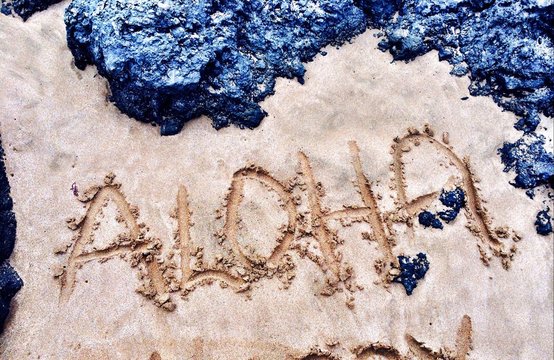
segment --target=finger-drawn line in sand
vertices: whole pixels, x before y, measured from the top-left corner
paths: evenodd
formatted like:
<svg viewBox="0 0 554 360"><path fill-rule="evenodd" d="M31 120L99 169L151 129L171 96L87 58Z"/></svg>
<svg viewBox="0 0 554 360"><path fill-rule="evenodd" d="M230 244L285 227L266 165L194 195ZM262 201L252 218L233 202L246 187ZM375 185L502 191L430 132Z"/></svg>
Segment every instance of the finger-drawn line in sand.
<svg viewBox="0 0 554 360"><path fill-rule="evenodd" d="M164 282L157 262L152 257L156 255L156 248L141 231L129 204L119 189L119 185L112 183L113 176L106 176L105 185L92 194L90 199L85 200L89 202L87 213L80 223L80 226L68 259L68 264L64 272L61 276L61 284L60 299L63 303L68 300L75 287L77 270L85 263L94 260L107 260L119 256L131 254L139 256L141 261L145 263L149 278L157 294L162 294L166 292ZM129 232L128 236L118 240L123 240L105 248L88 252L84 252L85 245L94 243L93 234L97 227L96 219L108 201L112 201L117 208Z"/></svg>
<svg viewBox="0 0 554 360"><path fill-rule="evenodd" d="M162 360L162 359L161 355L157 352L154 352L150 355L149 360Z"/></svg>
<svg viewBox="0 0 554 360"><path fill-rule="evenodd" d="M231 190L228 196L226 219L224 227L226 238L230 243L236 255L245 266L252 267L252 260L247 257L242 250L237 238L238 230L237 226L239 222L239 207L243 198L245 181L248 179L255 180L266 186L277 194L284 205L284 209L288 217L288 223L284 235L267 260L267 263L271 265L277 265L288 249L294 237L294 230L296 226L296 208L293 202L290 194L284 186L263 169L255 166L241 169L234 173L231 185Z"/></svg>
<svg viewBox="0 0 554 360"><path fill-rule="evenodd" d="M392 250L392 245L394 245L394 240L384 222L382 215L379 210L376 197L372 189L370 182L364 173L360 158L360 152L356 142L350 141L349 146L356 177L356 182L364 207L351 207L330 212L323 212L321 205L321 199L317 190L317 186L313 170L306 154L302 152L299 153L302 173L306 181L306 186L312 219L312 225L315 230L315 236L321 245L321 249L333 274L338 276L340 266L339 262L334 255L334 248L336 244L330 231L327 225L327 220L360 219L367 222L371 227L380 248L384 255L384 260L385 268L388 269L396 263ZM382 273L386 274L387 270Z"/></svg>
<svg viewBox="0 0 554 360"><path fill-rule="evenodd" d="M356 359L361 359L365 360L372 359L375 357L388 359L395 360L405 360L407 357L402 356L400 352L392 346L378 342L376 343L372 343L355 351Z"/></svg>
<svg viewBox="0 0 554 360"><path fill-rule="evenodd" d="M191 255L190 257L191 243L190 231L191 217L188 201L188 195L185 186L181 185L179 187L177 198L177 205L178 207L177 211L178 229L181 262L182 280L182 286L192 277L193 273L190 267Z"/></svg>
<svg viewBox="0 0 554 360"><path fill-rule="evenodd" d="M340 360L344 358L353 358L360 360L380 359L397 360L466 360L471 349L472 335L472 328L470 316L464 315L458 330L454 350L443 346L437 351L431 349L423 342L417 340L409 334L405 334L408 351L404 354L395 346L382 342L372 342L350 348L342 344L337 340L327 345L327 349L314 346L307 350L299 350L283 344L255 340L249 341L236 339L214 340L209 340L198 337L192 340L190 355L192 359L202 359L210 357L210 350L216 349L221 352L226 346L236 349L246 349L250 352L258 353L248 359L263 359L267 357L273 358L278 357L288 360ZM162 359L158 352L154 352L151 357L156 354L155 359Z"/></svg>
<svg viewBox="0 0 554 360"><path fill-rule="evenodd" d="M455 345L456 349L456 356L457 360L466 360L468 354L472 348L472 338L473 332L471 319L468 315L464 315L461 323L459 328L458 328Z"/></svg>
<svg viewBox="0 0 554 360"><path fill-rule="evenodd" d="M394 183L397 194L398 208L407 210L410 216L413 216L427 206L436 197L437 193L426 194L408 202L406 191L407 186L404 174L404 164L402 159L407 149L423 142L429 143L438 151L447 157L460 173L462 178L462 186L466 194L467 200L465 208L468 219L473 223L469 227L470 231L479 239L478 248L484 263L488 266L491 255L487 252L487 248L492 250L492 255L500 257L505 268L509 267L515 248L508 251L490 227L491 221L478 192L468 158L460 159L451 148L431 136L432 132L428 133L421 133L415 129L411 129L407 135L401 138L396 138L393 147L393 161Z"/></svg>
<svg viewBox="0 0 554 360"><path fill-rule="evenodd" d="M177 198L178 242L180 246L181 268L181 289L185 289L190 288L205 281L214 280L219 280L237 289L244 284L243 280L220 270L212 270L208 269L200 271L193 271L190 266L191 256L190 257L191 247L191 238L190 234L191 216L189 208L187 191L184 185L180 185L179 188Z"/></svg>
<svg viewBox="0 0 554 360"><path fill-rule="evenodd" d="M392 245L394 245L394 241L391 243L392 236L387 228L382 216L379 210L376 198L372 189L371 184L367 177L364 174L360 158L360 150L356 142L350 140L349 145L352 156L352 161L355 171L359 190L363 201L369 210L370 222L380 248L384 253L386 263L391 264L396 261L392 252Z"/></svg>
<svg viewBox="0 0 554 360"><path fill-rule="evenodd" d="M85 263L95 260L103 261L116 257L127 258L135 268L137 264L142 283L137 291L168 311L175 307L171 300L171 292L180 291L183 297L201 285L219 282L222 287L229 287L238 292L246 291L258 280L276 275L287 288L295 275L293 262L288 250L296 250L302 258L307 250L297 244L297 239L306 238L315 240L322 255L308 255L326 274L322 295L333 295L341 283L350 294L359 288L354 282L352 268L344 262L338 248L343 242L328 224L336 219L344 226L343 221L363 221L371 227L370 240L375 240L383 258L376 260L375 267L385 287L398 275L399 266L393 251L396 244L396 235L392 227L394 223L406 223L410 229L411 219L435 200L440 193L436 191L408 200L406 192L407 185L403 170L403 155L410 147L426 142L448 158L461 174L463 189L467 195L466 216L473 222L470 226L471 233L476 236L483 261L487 264L490 257L486 252L486 247L492 249L493 254L502 258L503 266L507 268L515 250L506 251L497 229L492 231L488 215L482 204L468 160L459 158L450 147L433 138L430 134L411 129L406 136L394 139L392 168L394 188L397 192L396 207L393 211L380 212L378 197L364 172L358 144L354 141L348 142L356 185L362 204L358 206L349 205L334 211L324 208L321 203L325 192L322 184L317 181L309 157L303 152L298 153L300 176L280 182L266 170L254 165L241 168L233 174L221 217L225 216L223 227L218 236L220 245L229 251L229 255L221 256L215 265L204 266L202 247L193 246L190 231L192 222L186 186L178 186L176 211L177 229L175 236L176 262L171 255L161 256L162 244L159 240L147 236L144 230L146 226L137 222L137 211L125 199L118 184L113 183L114 174L107 175L103 186L95 186L81 194L80 198L89 205L82 221L71 220L68 225L76 232L65 271L60 271L61 283L60 301L67 301L75 288L77 271ZM244 187L247 181L259 182L267 191L277 194L279 207L286 215L288 222L278 229L281 233L273 250L267 258L246 254L239 242L240 207L245 195ZM93 233L100 224L97 219L106 201L113 201L119 212L121 220L126 226L129 234L121 234L107 247L86 252L86 245L94 242ZM307 199L307 213L300 212L301 196L292 194L298 188ZM352 308L354 298L347 293L346 304ZM508 237L506 232L500 228L503 238Z"/></svg>
<svg viewBox="0 0 554 360"><path fill-rule="evenodd" d="M307 192L310 211L312 219L312 226L315 230L315 237L318 241L327 266L328 266L331 272L333 282L337 282L339 274L339 264L334 254L332 236L325 222L325 216L328 215L323 213L321 206L321 201L318 193L315 179L312 168L307 156L302 151L298 155L300 160L301 170L306 182Z"/></svg>

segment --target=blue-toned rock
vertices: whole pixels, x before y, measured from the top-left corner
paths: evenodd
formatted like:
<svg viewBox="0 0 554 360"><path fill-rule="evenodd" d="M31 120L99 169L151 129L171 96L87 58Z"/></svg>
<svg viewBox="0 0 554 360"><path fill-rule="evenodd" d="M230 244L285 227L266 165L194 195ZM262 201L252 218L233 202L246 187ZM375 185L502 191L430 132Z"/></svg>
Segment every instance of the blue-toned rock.
<svg viewBox="0 0 554 360"><path fill-rule="evenodd" d="M140 121L158 124L162 135L178 134L185 121L207 114L217 129L232 124L245 128L255 128L267 114L258 103L272 94L277 77L294 78L303 83L304 65L326 46L343 44L370 27L381 29L380 49L391 53L395 60L410 61L433 50L438 51L438 59L451 63L453 76L470 76L469 92L475 96L491 96L500 107L517 115L516 128L525 135L514 143L507 143L499 150L506 170L515 172L514 186L528 190L527 194L533 196L532 188L554 184L554 162L552 153L535 131L540 124L541 116L554 117L554 3L535 0L307 0L200 1L168 0L154 2L143 0L73 0L66 11L67 41L78 68L94 64L111 86L111 99L120 110ZM25 19L34 12L44 9L57 0L2 0L2 13L16 13ZM452 221L457 215L456 210L447 210L436 215L445 222Z"/></svg>
<svg viewBox="0 0 554 360"><path fill-rule="evenodd" d="M4 162L4 151L0 142L0 333L3 328L4 321L8 316L11 300L18 290L22 287L23 283L15 271L9 264L7 260L10 256L13 250L16 238L16 221L15 216L12 210L13 204L10 194L10 188L5 169Z"/></svg>
<svg viewBox="0 0 554 360"><path fill-rule="evenodd" d="M19 16L24 20L26 20L32 15L37 12L47 9L51 5L59 2L62 0L1 0L0 7L0 11L2 14L9 15L15 14Z"/></svg>
<svg viewBox="0 0 554 360"><path fill-rule="evenodd" d="M438 50L439 59L447 61L453 65L452 74L459 76L471 73L470 93L475 96L490 95L503 108L525 118L520 127L530 129L539 121L538 114L554 117L554 86L552 80L554 69L553 22L554 6L531 0L499 0L475 1L453 0L448 1L428 0L409 0L403 2L397 18L386 23L383 28L385 35L379 46L383 51L390 51L395 59L409 61L432 50Z"/></svg>
<svg viewBox="0 0 554 360"><path fill-rule="evenodd" d="M437 217L436 215L428 211L422 211L418 216L419 223L425 227L432 227L438 229L443 229L443 225L441 221Z"/></svg>
<svg viewBox="0 0 554 360"><path fill-rule="evenodd" d="M0 263L0 333L3 329L4 323L7 318L9 314L11 300L20 289L24 285L20 277L15 271L7 262Z"/></svg>
<svg viewBox="0 0 554 360"><path fill-rule="evenodd" d="M461 210L465 204L465 194L461 188L458 187L451 191L442 191L439 199L444 206L449 208L445 210L437 213L440 218L448 223L455 220Z"/></svg>
<svg viewBox="0 0 554 360"><path fill-rule="evenodd" d="M378 46L384 51L389 51L396 60L409 61L432 50L438 50L439 59L453 64L452 74L459 76L471 74L470 94L477 96L489 95L502 107L521 117L515 128L531 133L540 122L539 114L554 117L554 86L551 76L554 72L554 4L532 0L396 0L276 1L199 1L169 0L155 3L143 0L74 0L66 11L68 44L74 55L78 68L94 63L111 84L113 102L125 113L140 120L161 124L163 135L178 132L185 121L203 114L209 115L217 128L233 123L243 127L255 127L266 114L257 104L273 92L275 77L297 78L301 82L304 71L303 63L312 59L322 47L331 44L338 45L364 31L367 25L383 30L383 39ZM57 0L2 0L2 12L10 13L12 8L24 18L47 7Z"/></svg>
<svg viewBox="0 0 554 360"><path fill-rule="evenodd" d="M158 2L131 0L74 0L66 10L67 40L78 68L83 69L87 64L96 65L100 74L109 80L114 103L124 112L141 121L159 123L163 136L178 133L186 121L204 114L211 118L215 127L220 128L232 124L247 128L255 128L266 115L258 103L273 92L276 77L296 78L302 83L305 70L303 63L311 60L326 44L339 45L364 31L366 24L364 13L349 0L260 1L233 1L202 0L194 2L182 0L169 0Z"/></svg>
<svg viewBox="0 0 554 360"><path fill-rule="evenodd" d="M429 269L430 264L425 253L418 253L416 257L398 256L399 263L401 272L398 276L393 279L393 282L400 283L404 286L407 295L412 295L413 291L417 286L417 281L423 279L423 278Z"/></svg>
<svg viewBox="0 0 554 360"><path fill-rule="evenodd" d="M452 64L452 74L458 76L470 74L471 84L469 89L473 96L491 96L498 105L520 117L515 127L525 133L533 133L540 122L539 113L549 117L554 117L554 43L554 4L532 0L492 0L478 1L456 0L443 1L433 0L409 0L403 1L397 17L383 24L384 37L378 46L384 51L389 51L396 60L410 61L432 50L437 50L439 58ZM513 185L524 188L535 187L547 183L544 178L553 175L549 165L544 168L547 172L537 176L519 172L520 167L514 167L504 162L507 168L513 169L521 180L516 180ZM548 152L542 144L537 143L537 149L528 153L529 159L544 167L545 158L551 164L552 152L547 158L543 154Z"/></svg>
<svg viewBox="0 0 554 360"><path fill-rule="evenodd" d="M9 258L14 247L16 236L16 221L15 216L12 210L13 204L10 194L10 186L6 175L4 163L4 153L0 142L0 263Z"/></svg>
<svg viewBox="0 0 554 360"><path fill-rule="evenodd" d="M531 135L540 123L539 115L554 116L554 87L552 77L554 71L553 20L554 6L533 1L495 0L406 1L358 0L282 2L274 0L265 2L213 1L188 2L177 0L155 3L138 0L73 0L66 13L68 43L79 69L93 63L110 84L113 102L124 112L140 121L159 123L163 135L176 134L185 122L201 115L210 116L216 129L232 124L249 128L256 127L266 115L258 103L273 92L276 77L296 78L303 83L304 66L323 46L342 43L362 32L369 26L383 29L383 38L379 45L382 50L390 52L395 60L409 61L432 50L438 50L439 59L453 64L452 74L459 76L471 74L470 94L477 96L490 96L503 108L520 116L515 128ZM531 180L521 187L526 189L544 184L544 179ZM539 150L528 153L540 165L544 159ZM505 163L507 168L514 169L520 179L528 176L517 171L522 168ZM441 214L446 222L455 217L455 210Z"/></svg>
<svg viewBox="0 0 554 360"><path fill-rule="evenodd" d="M14 213L10 210L0 210L0 261L3 261L9 258L13 250L15 244L16 230L16 221Z"/></svg>
<svg viewBox="0 0 554 360"><path fill-rule="evenodd" d="M425 227L432 227L438 229L443 229L443 224L441 220L445 221L447 223L454 221L465 204L465 194L462 188L458 187L450 191L442 190L438 200L444 205L444 210L439 211L435 214L427 210L421 212L418 216L419 223Z"/></svg>
<svg viewBox="0 0 554 360"><path fill-rule="evenodd" d="M536 218L535 225L537 233L541 235L545 235L545 236L550 234L553 232L552 225L551 217L549 213L551 208L547 207L546 209L538 212Z"/></svg>
<svg viewBox="0 0 554 360"><path fill-rule="evenodd" d="M554 155L545 149L545 140L543 136L532 134L527 134L520 139L513 143L506 142L498 151L505 166L504 172L513 171L517 174L511 183L516 187L526 189L530 189L542 185L548 185L554 188Z"/></svg>

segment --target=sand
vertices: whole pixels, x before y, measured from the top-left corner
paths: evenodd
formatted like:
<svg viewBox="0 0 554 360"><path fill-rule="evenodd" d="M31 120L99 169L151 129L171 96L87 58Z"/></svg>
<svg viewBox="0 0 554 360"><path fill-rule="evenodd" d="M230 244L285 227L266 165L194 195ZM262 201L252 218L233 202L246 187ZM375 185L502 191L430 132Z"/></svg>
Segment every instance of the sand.
<svg viewBox="0 0 554 360"><path fill-rule="evenodd" d="M206 117L192 121L176 136L160 137L155 127L132 120L107 101L108 87L92 66L83 71L75 69L64 39L63 2L25 22L0 16L0 127L18 226L18 238L11 262L26 283L13 302L13 311L0 338L0 359L364 359L379 355L385 358L542 359L553 357L552 271L553 239L537 235L532 223L545 195L539 193L534 201L508 183L512 175L504 173L496 151L504 141L517 139L513 114L501 111L490 98L466 98L469 79L450 77L448 64L438 62L434 52L407 64L390 62L390 56L377 50L374 32L367 32L338 50L333 48L307 65L306 85L279 79L275 94L261 104L270 115L254 131L229 127L216 132ZM434 202L442 188L458 185L466 191L467 206L453 223L440 230L424 229L417 221L417 213ZM412 255L424 251L432 265L411 296L407 296L402 285L390 283L397 270L390 267L398 255Z"/></svg>

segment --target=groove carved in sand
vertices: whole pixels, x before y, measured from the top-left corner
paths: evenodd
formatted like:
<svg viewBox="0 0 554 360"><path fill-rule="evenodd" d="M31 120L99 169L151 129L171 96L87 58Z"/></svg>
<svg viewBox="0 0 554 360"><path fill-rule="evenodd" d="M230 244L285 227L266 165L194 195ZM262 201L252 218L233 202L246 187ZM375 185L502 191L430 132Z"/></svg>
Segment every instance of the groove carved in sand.
<svg viewBox="0 0 554 360"><path fill-rule="evenodd" d="M144 236L128 203L116 184L111 183L111 177L107 177L105 186L98 189L89 201L87 213L80 224L80 228L74 242L73 247L69 255L67 267L61 277L60 301L64 302L68 300L75 287L77 270L85 263L93 260L104 261L118 256L135 255L135 259L144 263L152 286L155 293L162 294L167 293L158 264L153 257L157 254L156 245ZM120 242L114 243L105 248L88 252L84 251L85 246L94 242L93 234L96 228L96 220L102 209L108 201L112 201L118 209L121 218L129 232L127 237L120 238Z"/></svg>
<svg viewBox="0 0 554 360"><path fill-rule="evenodd" d="M471 349L472 337L472 326L469 315L464 315L459 326L454 349L443 346L437 351L431 349L424 343L417 340L412 336L406 333L405 338L407 345L407 352L403 353L393 345L381 342L374 342L356 346L349 348L338 341L327 344L328 349L323 349L315 346L307 350L298 350L286 345L271 341L245 341L234 338L223 340L211 340L200 338L193 339L190 354L192 359L201 359L208 358L210 351L216 349L220 351L227 346L234 348L243 348L249 351L260 352L266 356L255 356L250 359L278 358L286 360L337 360L346 359L369 360L376 359L399 360L466 360ZM152 355L160 355L155 351Z"/></svg>
<svg viewBox="0 0 554 360"><path fill-rule="evenodd" d="M369 215L370 223L375 235L380 248L384 253L386 263L390 264L395 261L391 246L395 244L389 229L387 228L379 209L375 195L372 189L371 184L367 177L364 174L360 158L360 151L356 142L350 140L349 145L352 156L352 162L356 173L357 185L364 203L369 211Z"/></svg>
<svg viewBox="0 0 554 360"><path fill-rule="evenodd" d="M377 201L370 182L365 174L361 163L359 147L355 141L348 142L356 179L356 184L364 206L358 207L351 207L329 212L322 211L321 201L312 167L306 154L300 151L299 155L301 170L306 182L306 188L312 220L312 226L315 230L315 237L319 242L327 264L335 276L339 276L340 263L334 254L335 241L333 241L333 235L327 225L327 221L332 220L359 219L368 223L372 230L379 248L383 254L385 268L384 275L396 262L392 249L394 239L387 226L379 209Z"/></svg>
<svg viewBox="0 0 554 360"><path fill-rule="evenodd" d="M239 207L243 198L244 188L245 181L249 179L257 181L264 185L277 194L282 202L288 218L288 222L282 238L274 249L272 253L266 261L270 265L277 265L288 249L294 238L294 230L296 226L296 208L289 193L283 184L278 181L262 168L253 166L239 170L234 174L228 199L226 210L226 221L224 227L226 238L230 243L235 254L245 266L252 267L252 260L247 257L242 250L238 240Z"/></svg>
<svg viewBox="0 0 554 360"><path fill-rule="evenodd" d="M356 348L352 351L356 354L356 359L362 360L377 358L383 358L393 360L409 360L413 359L424 360L466 360L468 354L471 349L472 337L472 326L470 316L464 315L459 326L454 349L442 348L438 351L433 350L406 332L405 337L409 351L407 354L403 354L397 349L391 345L380 343L374 343Z"/></svg>
<svg viewBox="0 0 554 360"><path fill-rule="evenodd" d="M205 282L216 280L220 281L238 290L245 282L241 278L235 277L224 271L212 269L205 269L198 271L193 271L190 266L191 256L191 238L190 234L191 220L191 216L189 208L187 191L185 186L180 184L177 197L177 205L178 241L179 245L181 262L181 276L180 289L188 289Z"/></svg>
<svg viewBox="0 0 554 360"><path fill-rule="evenodd" d="M410 216L414 216L421 210L429 205L432 200L438 198L438 193L426 194L410 201L408 200L406 192L407 187L403 169L404 165L402 159L407 150L420 143L426 142L432 145L436 150L444 155L454 165L461 175L462 181L461 185L466 195L466 201L465 208L467 216L472 223L467 227L479 239L478 248L483 261L487 266L492 256L500 257L505 268L509 267L515 248L508 250L491 229L491 221L475 184L474 175L470 167L468 158L460 159L450 147L440 142L428 134L421 133L417 131L410 131L407 135L401 138L396 138L393 147L393 160L394 184L397 195L398 207L407 211ZM488 249L493 253L489 254Z"/></svg>
<svg viewBox="0 0 554 360"><path fill-rule="evenodd" d="M459 326L454 349L443 346L437 351L432 350L424 343L417 340L406 332L405 337L408 347L407 353L402 353L397 347L383 342L372 342L350 348L338 341L327 344L327 350L314 346L307 350L299 350L270 340L266 341L255 340L247 341L234 338L223 340L210 340L202 338L196 338L192 340L190 355L192 359L201 359L208 358L211 351L215 349L219 351L228 346L234 348L243 348L250 351L259 352L271 358L281 358L285 360L335 360L348 359L367 360L376 359L399 360L466 360L471 347L472 337L472 327L471 320L468 315L464 315ZM257 355L249 359L264 359L264 356ZM152 355L160 355L155 351Z"/></svg>
<svg viewBox="0 0 554 360"><path fill-rule="evenodd" d="M325 261L331 272L332 282L336 283L338 281L339 271L339 265L334 253L332 236L325 222L325 216L330 214L324 214L322 210L320 197L317 190L316 183L312 168L307 156L302 152L298 154L300 161L302 174L305 178L306 183L308 200L312 221L312 226L315 230L315 237L319 242Z"/></svg>

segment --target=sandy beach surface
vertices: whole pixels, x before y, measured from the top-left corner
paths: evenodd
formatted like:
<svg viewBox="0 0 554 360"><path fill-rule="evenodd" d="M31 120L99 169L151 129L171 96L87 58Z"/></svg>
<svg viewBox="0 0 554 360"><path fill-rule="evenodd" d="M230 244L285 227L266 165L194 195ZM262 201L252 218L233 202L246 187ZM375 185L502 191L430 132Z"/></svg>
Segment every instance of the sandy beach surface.
<svg viewBox="0 0 554 360"><path fill-rule="evenodd" d="M0 128L17 221L17 243L10 262L26 283L14 299L12 313L0 338L0 359L321 359L408 358L432 359L439 355L459 359L547 359L553 357L552 238L537 235L532 222L541 205L541 192L534 201L508 183L513 174L504 173L496 151L505 141L518 139L513 114L502 111L490 98L467 97L469 80L449 75L450 65L438 62L433 52L408 64L391 62L390 55L377 51L375 33L369 30L339 50L332 48L307 65L306 84L279 78L275 93L261 104L269 115L254 131L231 127L215 131L206 117L190 121L178 136L159 137L158 128L129 119L107 100L109 88L93 67L77 71L66 44L63 17L64 2L32 17L28 22L0 15ZM424 228L417 222L417 212L435 206L441 189L462 186L468 199L464 211L442 230ZM396 271L387 265L399 255L413 256L426 252L431 267L410 297L401 285L390 282Z"/></svg>

